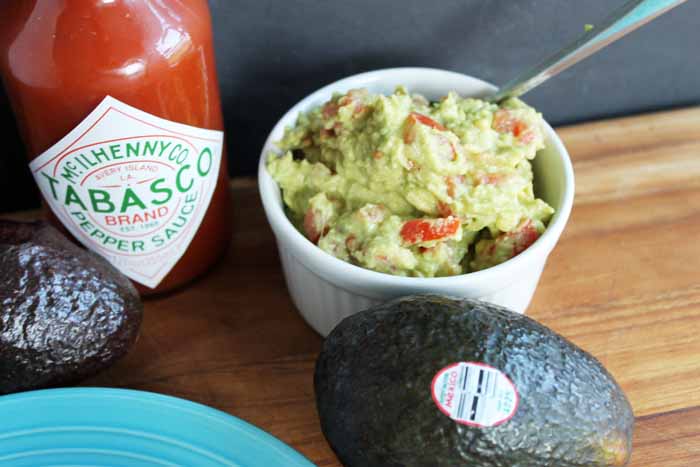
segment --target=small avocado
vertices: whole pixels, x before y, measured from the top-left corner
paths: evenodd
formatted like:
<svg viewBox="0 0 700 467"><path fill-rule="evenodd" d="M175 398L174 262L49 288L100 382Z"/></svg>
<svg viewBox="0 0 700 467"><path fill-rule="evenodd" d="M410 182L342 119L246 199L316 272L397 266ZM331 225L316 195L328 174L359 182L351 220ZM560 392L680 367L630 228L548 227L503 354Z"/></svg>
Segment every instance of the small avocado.
<svg viewBox="0 0 700 467"><path fill-rule="evenodd" d="M622 390L598 360L548 328L523 315L483 302L430 295L404 297L347 317L327 336L317 361L314 379L317 405L324 434L345 467L451 466L490 467L610 467L627 465L630 457L634 418L630 404Z"/></svg>
<svg viewBox="0 0 700 467"><path fill-rule="evenodd" d="M17 222L0 220L0 394L72 383L108 367L125 354L137 337L142 320L143 308L138 293L130 281L103 258L75 245L53 227L43 222Z"/></svg>

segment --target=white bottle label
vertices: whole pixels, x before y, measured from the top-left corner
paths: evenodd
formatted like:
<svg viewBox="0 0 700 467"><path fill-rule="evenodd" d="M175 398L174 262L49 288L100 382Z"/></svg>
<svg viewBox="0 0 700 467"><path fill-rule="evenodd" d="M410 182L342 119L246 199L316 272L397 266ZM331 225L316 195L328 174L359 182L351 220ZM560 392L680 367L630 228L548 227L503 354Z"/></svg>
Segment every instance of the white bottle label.
<svg viewBox="0 0 700 467"><path fill-rule="evenodd" d="M519 404L519 397L516 387L500 370L479 362L460 362L448 366L438 371L431 384L431 395L439 410L456 422L461 424L478 427L492 427L505 423L513 417Z"/></svg>
<svg viewBox="0 0 700 467"><path fill-rule="evenodd" d="M223 146L223 133L180 124L151 115L107 96L78 126L56 144L31 162L30 169L49 207L71 234L85 246L103 256L129 278L151 288L155 288L184 254L197 231L207 210L217 182Z"/></svg>

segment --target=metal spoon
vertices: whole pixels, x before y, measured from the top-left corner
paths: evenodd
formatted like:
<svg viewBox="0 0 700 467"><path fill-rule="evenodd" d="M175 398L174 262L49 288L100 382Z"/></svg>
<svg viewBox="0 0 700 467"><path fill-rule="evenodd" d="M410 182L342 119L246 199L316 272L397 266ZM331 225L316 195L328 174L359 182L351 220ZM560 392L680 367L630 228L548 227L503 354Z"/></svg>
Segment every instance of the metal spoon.
<svg viewBox="0 0 700 467"><path fill-rule="evenodd" d="M525 93L578 62L671 9L685 2L687 0L630 0L620 8L592 29L588 31L580 38L536 66L517 77L498 90L494 95L485 98L490 101L499 102L511 97L516 97Z"/></svg>

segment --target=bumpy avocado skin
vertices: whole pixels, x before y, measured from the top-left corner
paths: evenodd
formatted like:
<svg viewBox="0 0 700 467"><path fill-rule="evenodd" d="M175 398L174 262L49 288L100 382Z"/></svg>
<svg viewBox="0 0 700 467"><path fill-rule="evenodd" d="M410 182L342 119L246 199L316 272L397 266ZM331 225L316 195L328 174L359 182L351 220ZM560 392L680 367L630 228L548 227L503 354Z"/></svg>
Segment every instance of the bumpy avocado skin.
<svg viewBox="0 0 700 467"><path fill-rule="evenodd" d="M412 296L390 302L349 317L339 324L326 339L316 365L315 384L318 411L325 436L343 464L348 467L450 466L491 467L584 467L625 466L629 462L634 419L630 404L615 380L595 358L552 331L527 317L487 303L436 296ZM436 373L447 365L463 361L483 362L501 370L513 381L521 397L515 416L503 425L487 428L476 428L456 423L438 410L431 398L431 382Z"/></svg>
<svg viewBox="0 0 700 467"><path fill-rule="evenodd" d="M24 223L0 220L0 394L72 383L99 371L122 357L136 340L142 319L143 309L138 293L130 281L102 258L73 244L55 229L44 222Z"/></svg>

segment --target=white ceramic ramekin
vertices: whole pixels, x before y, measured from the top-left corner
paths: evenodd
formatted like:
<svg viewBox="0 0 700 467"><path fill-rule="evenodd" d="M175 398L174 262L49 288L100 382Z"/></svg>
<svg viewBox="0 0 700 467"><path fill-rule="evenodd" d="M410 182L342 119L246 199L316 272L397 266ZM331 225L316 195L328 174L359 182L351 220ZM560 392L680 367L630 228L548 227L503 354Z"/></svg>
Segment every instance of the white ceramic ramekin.
<svg viewBox="0 0 700 467"><path fill-rule="evenodd" d="M433 101L453 90L463 96L481 96L491 93L495 88L490 84L472 77L444 70L423 68L396 68L368 72L342 79L315 92L298 103L285 114L270 133L262 151L258 172L259 188L265 212L276 238L285 277L292 299L304 318L316 331L325 336L344 318L375 303L404 295L430 292L486 300L523 313L530 302L548 256L558 240L568 219L572 207L574 192L574 176L569 156L561 141L550 126L546 125L546 149L540 152L533 163L536 194L557 209L545 232L534 244L517 256L495 267L458 276L435 278L416 278L402 277L371 271L342 261L324 252L304 237L286 217L279 188L267 171L265 162L271 153L279 153L274 143L282 138L285 128L294 124L299 113L320 105L329 99L335 93L357 88L366 88L375 93L391 93L397 85L404 85L412 92L420 93Z"/></svg>

